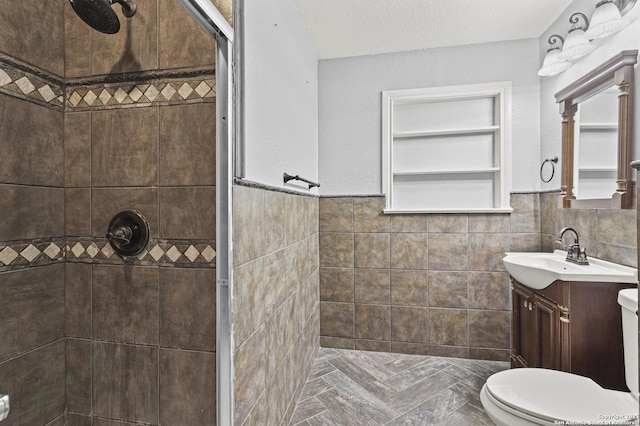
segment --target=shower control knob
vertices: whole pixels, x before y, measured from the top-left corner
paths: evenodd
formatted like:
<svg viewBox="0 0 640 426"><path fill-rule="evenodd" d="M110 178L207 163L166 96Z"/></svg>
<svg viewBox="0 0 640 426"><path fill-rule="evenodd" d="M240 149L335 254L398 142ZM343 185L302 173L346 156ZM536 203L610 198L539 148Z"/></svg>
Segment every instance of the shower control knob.
<svg viewBox="0 0 640 426"><path fill-rule="evenodd" d="M127 210L119 213L114 216L109 225L106 237L115 252L122 256L134 256L142 252L146 247L149 241L150 232L148 223L142 214L135 210Z"/></svg>

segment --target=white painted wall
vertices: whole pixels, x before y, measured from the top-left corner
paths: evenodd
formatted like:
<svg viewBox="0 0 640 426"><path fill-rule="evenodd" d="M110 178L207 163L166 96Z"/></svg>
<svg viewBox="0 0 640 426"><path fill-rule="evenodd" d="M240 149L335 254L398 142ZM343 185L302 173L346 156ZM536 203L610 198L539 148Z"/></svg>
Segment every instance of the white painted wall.
<svg viewBox="0 0 640 426"><path fill-rule="evenodd" d="M245 0L245 123L246 179L265 184L308 192L305 185L283 185L283 172L318 181L318 87L317 58L292 0ZM310 192L317 193L317 187Z"/></svg>
<svg viewBox="0 0 640 426"><path fill-rule="evenodd" d="M380 194L382 190L381 165L381 91L390 90L471 84L502 81L513 81L513 143L512 147L513 163L512 191L540 190L537 160L540 156L540 105L539 82L537 72L539 65L539 45L536 39L482 44L319 61L319 160L321 195Z"/></svg>
<svg viewBox="0 0 640 426"><path fill-rule="evenodd" d="M606 39L593 41L598 46L595 50L586 56L575 61L572 67L563 73L555 76L540 78L541 109L540 116L541 122L540 161L553 156L561 157L561 119L559 107L555 100L555 93L623 50L640 49L640 4L636 5L625 17L633 21L628 27ZM569 17L576 12L581 12L590 18L595 8L596 1L590 0L575 0L546 32L539 38L540 48L540 65L548 47L548 37L553 34L558 34L565 38L570 28ZM634 143L632 159L640 159L640 109L636 107L634 111ZM558 163L554 179L550 183L541 185L543 190L554 190L560 188L561 172L561 167ZM636 65L635 82L635 93L636 105L640 96L640 66Z"/></svg>

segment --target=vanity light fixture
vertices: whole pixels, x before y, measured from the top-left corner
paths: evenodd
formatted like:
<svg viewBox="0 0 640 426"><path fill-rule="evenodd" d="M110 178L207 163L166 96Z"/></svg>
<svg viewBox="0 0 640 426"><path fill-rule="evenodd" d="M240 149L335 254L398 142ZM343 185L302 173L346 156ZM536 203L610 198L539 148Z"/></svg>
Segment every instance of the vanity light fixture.
<svg viewBox="0 0 640 426"><path fill-rule="evenodd" d="M570 16L569 20L572 26L564 43L560 58L567 60L575 60L591 52L596 48L585 35L585 30L589 25L589 20L583 13L577 12ZM584 26L579 25L580 19L581 16L584 21Z"/></svg>
<svg viewBox="0 0 640 426"><path fill-rule="evenodd" d="M635 0L627 1L619 0L618 5L612 0L604 0L596 3L596 8L591 17L591 22L585 34L588 39L594 39L605 38L619 31L628 25L630 21L622 17L621 8L627 11L631 9L635 3Z"/></svg>
<svg viewBox="0 0 640 426"><path fill-rule="evenodd" d="M564 39L560 35L554 34L549 37L548 42L550 46L548 49L541 68L538 72L538 76L552 76L560 73L566 70L572 66L571 63L560 57L561 49L564 43Z"/></svg>

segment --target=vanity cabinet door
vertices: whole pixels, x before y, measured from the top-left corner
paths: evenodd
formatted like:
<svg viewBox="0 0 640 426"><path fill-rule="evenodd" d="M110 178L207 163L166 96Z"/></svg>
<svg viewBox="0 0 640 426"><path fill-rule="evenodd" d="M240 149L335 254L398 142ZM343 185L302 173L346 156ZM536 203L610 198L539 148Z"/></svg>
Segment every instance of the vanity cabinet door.
<svg viewBox="0 0 640 426"><path fill-rule="evenodd" d="M556 304L535 294L533 298L532 317L532 344L531 355L532 363L531 367L536 367L554 369L560 369L559 356L560 352L559 329L559 310Z"/></svg>
<svg viewBox="0 0 640 426"><path fill-rule="evenodd" d="M511 359L512 367L534 367L531 365L532 357L532 327L533 323L532 318L532 309L529 308L533 294L530 290L512 281L513 285L512 300L513 311L512 312L512 344Z"/></svg>
<svg viewBox="0 0 640 426"><path fill-rule="evenodd" d="M537 294L528 288L512 281L513 317L512 352L511 357L512 367L559 368L560 343L559 338L559 311L557 305L549 300Z"/></svg>

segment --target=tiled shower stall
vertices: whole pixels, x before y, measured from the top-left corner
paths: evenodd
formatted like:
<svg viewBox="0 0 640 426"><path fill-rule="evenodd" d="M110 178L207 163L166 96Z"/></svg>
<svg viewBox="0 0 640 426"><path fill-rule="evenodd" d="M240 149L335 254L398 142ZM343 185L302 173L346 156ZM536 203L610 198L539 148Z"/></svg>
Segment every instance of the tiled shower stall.
<svg viewBox="0 0 640 426"><path fill-rule="evenodd" d="M0 343L0 392L11 396L11 415L3 424L14 425L68 424L73 425L107 425L128 421L149 424L214 424L216 415L215 333L215 45L176 0L136 0L138 12L130 21L120 15L122 30L114 36L93 31L76 16L67 0L29 0L0 3L0 182ZM150 221L151 241L145 252L123 261L104 239L110 219L121 210L139 210Z"/></svg>

